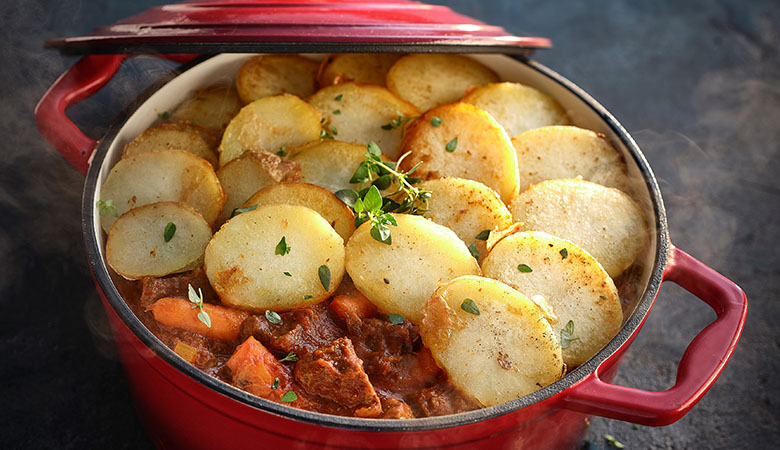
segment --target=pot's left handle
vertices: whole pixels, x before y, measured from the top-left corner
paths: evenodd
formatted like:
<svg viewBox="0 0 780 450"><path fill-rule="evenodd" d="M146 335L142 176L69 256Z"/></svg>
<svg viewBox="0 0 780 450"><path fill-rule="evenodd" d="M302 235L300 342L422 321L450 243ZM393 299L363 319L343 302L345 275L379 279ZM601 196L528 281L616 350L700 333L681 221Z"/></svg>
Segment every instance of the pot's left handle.
<svg viewBox="0 0 780 450"><path fill-rule="evenodd" d="M86 136L66 115L67 108L87 98L99 90L111 79L128 55L89 55L84 57L71 67L57 79L43 96L36 107L35 116L41 134L51 144L79 171L86 175L90 159L98 142Z"/></svg>

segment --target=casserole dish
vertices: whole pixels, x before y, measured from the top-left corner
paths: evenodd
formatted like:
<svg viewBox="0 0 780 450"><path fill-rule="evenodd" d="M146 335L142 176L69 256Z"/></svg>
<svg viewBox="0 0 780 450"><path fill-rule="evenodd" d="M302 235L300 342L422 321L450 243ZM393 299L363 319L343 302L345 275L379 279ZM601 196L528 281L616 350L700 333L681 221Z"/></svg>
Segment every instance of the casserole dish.
<svg viewBox="0 0 780 450"><path fill-rule="evenodd" d="M662 425L673 422L687 412L712 384L730 356L743 325L747 302L740 289L672 245L669 239L662 199L652 172L633 140L608 112L570 82L535 62L501 55L473 55L476 59L495 70L504 80L519 81L550 93L569 111L576 125L606 134L619 147L636 181L635 193L653 229L649 251L640 263L639 291L619 334L597 355L559 381L526 397L498 406L451 416L403 421L367 420L330 416L289 408L260 399L221 383L184 363L144 328L125 305L105 268L103 241L96 212L97 191L125 143L156 121L158 113L170 109L195 89L232 76L248 55L225 54L194 60L164 82L141 95L98 143L87 139L68 122L63 109L97 89L109 79L125 56L87 56L62 77L43 98L36 112L43 133L79 168L88 170L83 203L83 225L88 258L110 320L126 371L133 387L139 412L152 439L160 447L214 448L231 446L280 448L314 446L391 448L404 447L564 448L576 445L584 431L586 414L596 414L648 425ZM714 308L719 317L695 338L682 358L676 385L665 392L651 393L609 384L616 374L621 358L648 315L663 280L677 282ZM190 427L193 416L208 427Z"/></svg>

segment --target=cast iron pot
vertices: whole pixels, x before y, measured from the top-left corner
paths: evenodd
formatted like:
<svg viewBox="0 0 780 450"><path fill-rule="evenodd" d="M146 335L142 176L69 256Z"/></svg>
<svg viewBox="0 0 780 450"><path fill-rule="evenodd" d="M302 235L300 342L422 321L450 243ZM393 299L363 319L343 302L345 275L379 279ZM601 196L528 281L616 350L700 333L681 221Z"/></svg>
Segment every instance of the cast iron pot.
<svg viewBox="0 0 780 450"><path fill-rule="evenodd" d="M147 330L125 304L110 276L104 258L104 241L96 208L100 187L127 142L158 120L158 113L170 110L194 90L221 80L230 80L249 54L224 54L192 60L141 95L118 119L102 139L95 141L85 136L64 114L67 107L90 96L110 80L127 55L88 55L65 72L43 97L35 112L42 133L77 169L87 173L82 206L83 231L89 263L113 331L119 353L131 385L139 415L151 439L161 448L290 448L301 447L362 448L522 448L545 449L573 448L580 442L590 414L654 426L668 425L685 415L716 380L736 346L747 312L747 298L738 286L671 244L661 194L651 169L631 136L602 106L574 84L544 66L525 58L500 55L473 55L508 81L519 81L549 93L565 107L576 125L606 134L622 152L635 182L633 191L651 226L650 247L636 264L638 290L620 331L598 354L560 380L532 394L501 405L455 415L409 420L380 420L340 417L300 410L258 398L211 377L185 362ZM674 387L657 393L611 384L622 358L650 311L663 281L674 281L714 309L718 318L697 335L681 358Z"/></svg>

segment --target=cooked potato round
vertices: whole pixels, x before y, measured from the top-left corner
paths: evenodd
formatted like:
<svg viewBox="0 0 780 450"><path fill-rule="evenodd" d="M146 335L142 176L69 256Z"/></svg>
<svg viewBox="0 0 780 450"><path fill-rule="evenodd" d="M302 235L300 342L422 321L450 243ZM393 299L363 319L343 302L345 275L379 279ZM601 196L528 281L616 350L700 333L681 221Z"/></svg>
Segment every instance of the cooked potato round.
<svg viewBox="0 0 780 450"><path fill-rule="evenodd" d="M322 63L318 69L317 80L319 86L323 87L352 81L384 86L387 72L392 65L402 56L390 53L346 53L329 55Z"/></svg>
<svg viewBox="0 0 780 450"><path fill-rule="evenodd" d="M479 181L499 193L502 200L507 204L518 194L518 170L516 154L510 139L501 126L487 113L471 105L463 103L456 103L435 108L427 112L408 127L401 144L401 153L412 152L401 164L400 168L407 171L419 162L424 162L414 174L426 180L450 176Z"/></svg>
<svg viewBox="0 0 780 450"><path fill-rule="evenodd" d="M469 87L487 84L499 81L497 76L493 71L474 60L464 56L449 54L413 54L402 57L389 70L387 76L387 85L390 90L401 98L410 102L423 112L437 106L458 101L464 94Z"/></svg>
<svg viewBox="0 0 780 450"><path fill-rule="evenodd" d="M292 147L308 142L318 140L320 136L320 114L312 107L294 95L285 94L257 99L246 106L235 116L226 129L219 147L220 159L220 166L238 157L247 150L263 150L275 153L283 147Z"/></svg>
<svg viewBox="0 0 780 450"><path fill-rule="evenodd" d="M163 123L146 130L126 145L122 154L123 158L145 152L175 149L187 151L208 161L215 168L218 162L217 155L202 135L194 126L183 123Z"/></svg>
<svg viewBox="0 0 780 450"><path fill-rule="evenodd" d="M245 104L261 98L286 93L304 98L313 94L315 90L315 72L318 66L317 62L305 58L298 55L286 54L270 54L255 56L243 64L236 77L236 86L241 99Z"/></svg>
<svg viewBox="0 0 780 450"><path fill-rule="evenodd" d="M419 111L411 104L397 97L385 88L378 86L350 82L322 88L308 102L325 117L325 129L336 139L343 141L366 145L371 141L376 142L385 154L396 160L399 155L398 151L404 126L414 117L419 116Z"/></svg>
<svg viewBox="0 0 780 450"><path fill-rule="evenodd" d="M367 151L367 146L363 145L343 142L336 140L323 140L302 145L293 149L293 155L291 159L300 165L301 175L301 181L317 185L334 192L344 189L359 189L359 184L352 184L348 182L362 161L366 160L364 156Z"/></svg>
<svg viewBox="0 0 780 450"><path fill-rule="evenodd" d="M584 363L612 339L620 328L623 319L621 303L614 282L599 263L588 253L570 242L542 232L520 232L507 237L496 244L482 264L484 275L504 282L530 298L540 295L551 308L557 320L552 326L556 337L561 336L561 330L565 330L569 321L573 322L573 335L571 340L562 343L564 361L570 369Z"/></svg>
<svg viewBox="0 0 780 450"><path fill-rule="evenodd" d="M106 246L106 262L119 274L128 279L136 279L147 276L158 277L191 269L198 266L202 261L204 250L211 237L211 228L198 211L186 204L177 202L158 202L131 209L118 218L109 231Z"/></svg>
<svg viewBox="0 0 780 450"><path fill-rule="evenodd" d="M220 135L230 121L239 111L241 107L241 102L235 89L229 86L219 85L214 85L194 92L192 96L178 105L172 114L172 119L189 122L208 129L212 132Z"/></svg>
<svg viewBox="0 0 780 450"><path fill-rule="evenodd" d="M594 257L614 279L631 265L648 240L648 229L640 209L630 197L621 191L578 179L566 179L545 181L531 186L517 197L509 207L514 220L523 223L522 229L529 231L543 231L558 237L568 240L581 247Z"/></svg>
<svg viewBox="0 0 780 450"><path fill-rule="evenodd" d="M505 229L512 224L512 218L509 211L494 191L483 184L475 181L457 178L448 177L426 181L418 185L419 189L429 190L433 194L427 202L425 216L437 223L453 230L464 242L468 246L474 245L479 255L478 259L481 263L487 253L486 246L487 234L492 231Z"/></svg>
<svg viewBox="0 0 780 450"><path fill-rule="evenodd" d="M422 309L438 284L461 275L479 275L480 270L476 260L471 256L466 246L452 230L419 216L400 214L394 216L399 225L390 227L392 244L388 245L377 241L370 235L371 223L364 223L353 234L346 246L346 269L356 287L384 312L400 314L414 323L419 323L422 317Z"/></svg>
<svg viewBox="0 0 780 450"><path fill-rule="evenodd" d="M246 310L261 311L267 310L280 311L304 307L325 300L338 287L344 273L344 241L317 212L302 206L276 204L265 206L237 215L227 222L213 237L206 248L204 266L207 277L223 303Z"/></svg>
<svg viewBox="0 0 780 450"><path fill-rule="evenodd" d="M319 213L335 230L346 242L355 230L354 217L352 210L348 207L332 193L326 189L312 184L304 183L292 183L288 182L269 185L259 190L244 203L243 207L257 205L257 207L274 204L284 204L305 206Z"/></svg>
<svg viewBox="0 0 780 450"><path fill-rule="evenodd" d="M212 166L205 160L190 153L180 150L166 150L141 153L121 159L110 171L101 190L101 201L111 201L118 215L136 207L156 202L171 201L186 203L198 210L209 224L213 224L223 207L225 200L225 195ZM107 232L116 219L107 208L101 211L101 224Z"/></svg>
<svg viewBox="0 0 780 450"><path fill-rule="evenodd" d="M499 122L511 137L528 130L550 125L568 125L571 121L561 106L551 97L531 87L519 83L503 82L490 84L475 88L468 93L461 101L475 106L486 111Z"/></svg>
<svg viewBox="0 0 780 450"><path fill-rule="evenodd" d="M420 328L421 337L439 365L446 370L453 384L485 406L492 406L524 396L558 380L565 371L561 357L561 348L548 322L532 302L521 293L498 281L475 276L461 276L439 286L425 306L423 319Z"/></svg>
<svg viewBox="0 0 780 450"><path fill-rule="evenodd" d="M629 181L626 166L622 157L605 136L592 131L570 126L549 126L526 131L512 138L512 143L517 153L521 192L531 185L547 180L581 177L586 180L609 187L613 187L628 193Z"/></svg>

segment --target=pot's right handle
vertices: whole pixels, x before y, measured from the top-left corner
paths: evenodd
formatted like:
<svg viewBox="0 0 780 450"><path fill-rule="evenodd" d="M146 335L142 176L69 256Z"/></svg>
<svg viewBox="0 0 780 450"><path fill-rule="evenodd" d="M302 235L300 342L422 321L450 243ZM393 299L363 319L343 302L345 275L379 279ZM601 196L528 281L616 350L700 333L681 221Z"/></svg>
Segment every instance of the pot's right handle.
<svg viewBox="0 0 780 450"><path fill-rule="evenodd" d="M675 386L660 392L653 392L611 384L600 379L599 375L612 365L609 359L582 381L566 390L561 404L564 408L644 425L661 426L675 422L688 412L702 397L720 374L735 348L744 325L747 311L747 297L737 285L681 250L672 246L670 262L662 277L679 285L711 306L717 314L717 318L696 336L686 350L679 364Z"/></svg>

